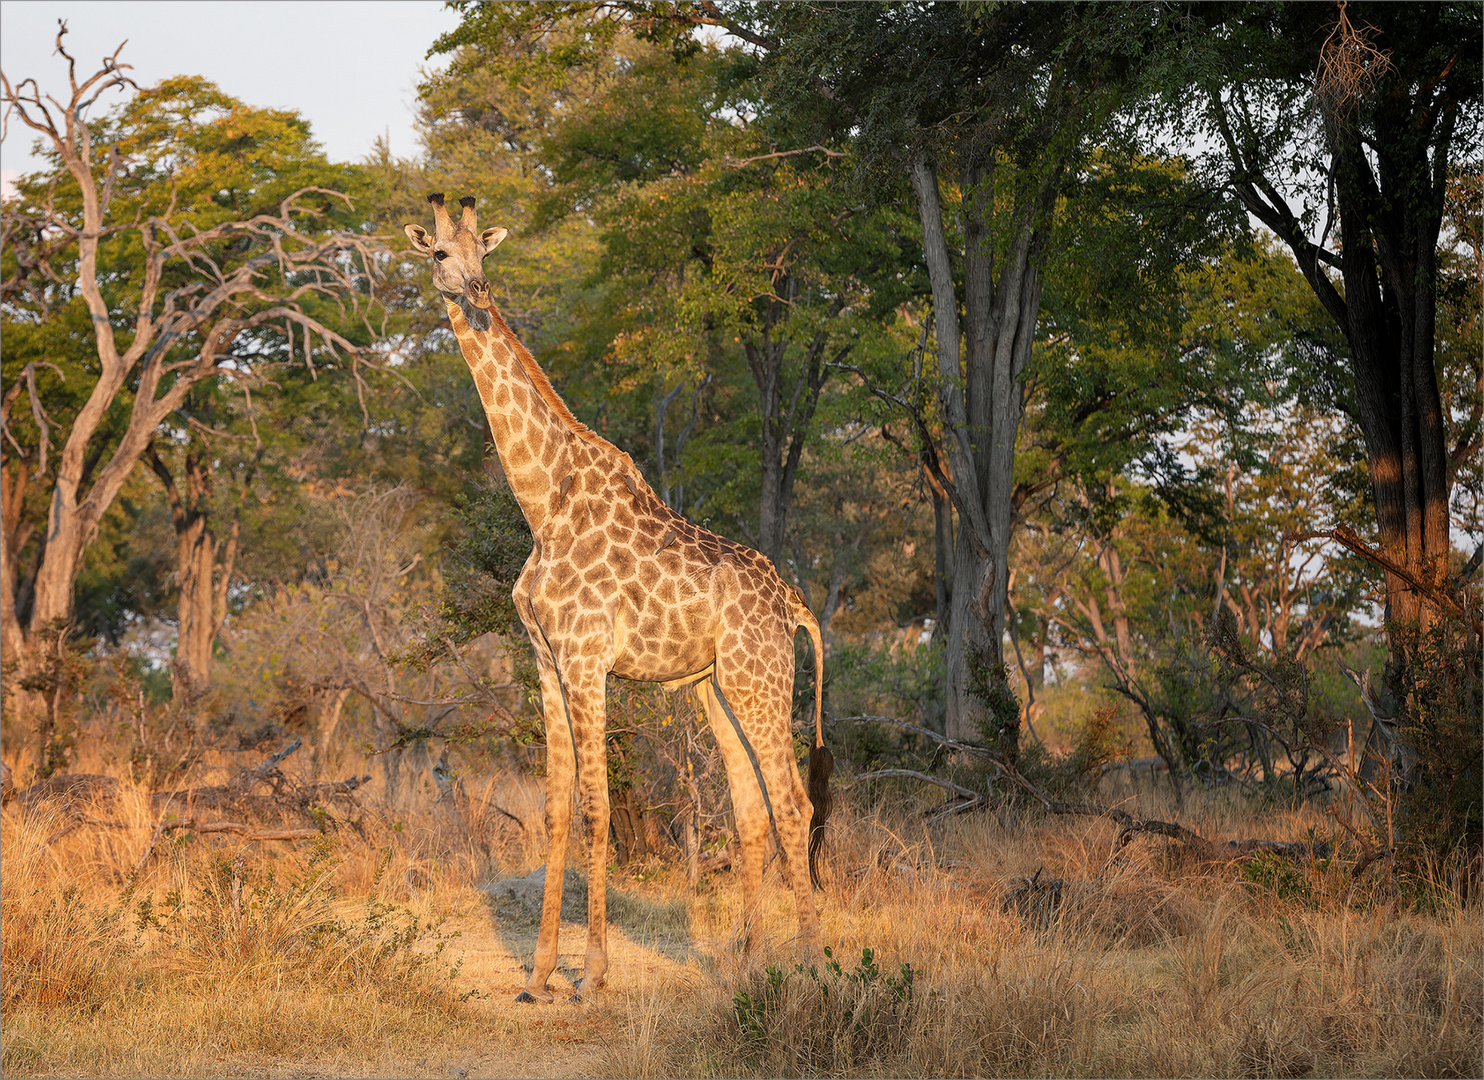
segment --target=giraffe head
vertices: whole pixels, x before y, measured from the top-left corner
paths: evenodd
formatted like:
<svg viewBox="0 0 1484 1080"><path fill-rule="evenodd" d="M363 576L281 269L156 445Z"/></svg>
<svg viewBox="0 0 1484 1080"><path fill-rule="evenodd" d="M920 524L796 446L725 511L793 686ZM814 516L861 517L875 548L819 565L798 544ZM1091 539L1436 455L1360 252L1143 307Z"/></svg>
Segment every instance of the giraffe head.
<svg viewBox="0 0 1484 1080"><path fill-rule="evenodd" d="M431 236L418 224L406 224L404 229L416 252L434 258L433 283L446 298L460 303L471 326L486 330L489 325L490 285L482 270L482 259L506 237L507 229L493 228L478 232L472 195L460 199L462 214L456 223L446 211L442 192L428 195L428 201L434 208L435 230Z"/></svg>

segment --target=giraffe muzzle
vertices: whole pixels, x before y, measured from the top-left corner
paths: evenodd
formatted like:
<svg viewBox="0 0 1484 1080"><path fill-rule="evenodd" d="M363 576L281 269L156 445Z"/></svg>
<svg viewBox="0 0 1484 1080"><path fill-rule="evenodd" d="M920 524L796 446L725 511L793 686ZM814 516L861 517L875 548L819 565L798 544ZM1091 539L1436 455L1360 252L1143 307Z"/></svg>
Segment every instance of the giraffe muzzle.
<svg viewBox="0 0 1484 1080"><path fill-rule="evenodd" d="M491 298L490 285L487 279L479 279L469 283L467 293L470 303L477 308L488 310L491 306Z"/></svg>

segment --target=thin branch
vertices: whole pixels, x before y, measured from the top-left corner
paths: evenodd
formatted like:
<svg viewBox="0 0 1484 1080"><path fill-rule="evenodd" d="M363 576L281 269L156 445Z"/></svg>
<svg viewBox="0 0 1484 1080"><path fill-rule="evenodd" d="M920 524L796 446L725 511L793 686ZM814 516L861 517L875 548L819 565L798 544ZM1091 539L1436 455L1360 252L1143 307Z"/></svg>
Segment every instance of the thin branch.
<svg viewBox="0 0 1484 1080"><path fill-rule="evenodd" d="M944 788L968 799L983 799L981 794L942 778L915 770L898 768L888 768L858 775L853 779L857 782L864 782L869 780L889 778L903 778L914 779Z"/></svg>
<svg viewBox="0 0 1484 1080"><path fill-rule="evenodd" d="M760 161L788 158L811 153L821 153L829 160L846 157L846 153L831 150L819 144L815 144L810 146L793 150L779 151L739 159L728 156L723 157L723 163L726 167L735 169L742 168Z"/></svg>

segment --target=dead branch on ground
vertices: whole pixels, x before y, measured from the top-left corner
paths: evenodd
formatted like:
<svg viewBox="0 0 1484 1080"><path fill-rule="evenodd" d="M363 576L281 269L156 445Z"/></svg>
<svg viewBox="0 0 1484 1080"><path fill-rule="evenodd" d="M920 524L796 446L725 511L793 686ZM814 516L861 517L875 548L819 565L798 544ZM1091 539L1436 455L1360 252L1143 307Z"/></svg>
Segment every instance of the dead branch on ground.
<svg viewBox="0 0 1484 1080"><path fill-rule="evenodd" d="M240 769L226 784L151 794L151 805L158 819L153 822L124 822L95 817L81 807L114 802L121 786L115 778L90 774L74 774L51 777L14 796L27 811L47 803L60 803L67 820L43 842L48 847L83 826L106 829L153 828L154 835L129 880L137 876L165 834L185 828L200 834L235 833L252 842L311 838L330 828L347 824L361 832L360 805L352 793L370 780L369 774L336 782L302 783L284 774L278 766L303 746L302 739L295 738L256 767ZM229 812L246 820L204 820L199 811ZM339 818L328 812L327 806L338 805L344 816ZM268 794L255 793L260 784L272 788Z"/></svg>
<svg viewBox="0 0 1484 1080"><path fill-rule="evenodd" d="M1000 778L1008 781L1031 797L1051 814L1105 817L1119 824L1112 851L1113 859L1139 834L1161 835L1178 841L1207 858L1228 858L1263 852L1294 859L1327 858L1332 852L1328 842L1290 842L1255 839L1233 840L1218 845L1178 823L1140 819L1120 808L1088 803L1069 803L1052 799L1023 776L1002 754L984 747L949 738L922 726L888 717L862 716L841 719L853 723L881 722L924 736L945 747L987 760L998 770ZM1002 800L988 792L977 792L942 778L910 769L883 769L859 775L857 781L884 778L914 779L941 787L954 794L948 803L930 814L929 823L951 815L987 808Z"/></svg>
<svg viewBox="0 0 1484 1080"><path fill-rule="evenodd" d="M194 818L183 818L158 823L144 852L125 881L125 894L131 890L137 878L154 854L159 843L168 833L184 829L200 834L230 833L239 835L249 842L308 839L320 835L320 830L311 828L289 829L262 829L239 822L229 821L204 822Z"/></svg>

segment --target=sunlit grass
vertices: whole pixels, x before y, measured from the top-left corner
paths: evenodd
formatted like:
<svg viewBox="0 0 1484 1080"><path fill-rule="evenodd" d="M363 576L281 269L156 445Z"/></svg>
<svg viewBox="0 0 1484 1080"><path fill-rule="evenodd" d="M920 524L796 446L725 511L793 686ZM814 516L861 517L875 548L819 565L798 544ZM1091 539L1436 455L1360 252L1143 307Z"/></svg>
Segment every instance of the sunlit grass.
<svg viewBox="0 0 1484 1080"><path fill-rule="evenodd" d="M0 815L5 1075L512 1075L1478 1075L1484 1022L1484 951L1477 906L1393 904L1378 874L1357 886L1341 863L1200 862L1162 840L1142 837L1113 857L1114 828L1097 818L1045 818L1027 809L951 819L925 832L909 801L886 813L842 797L831 845L828 888L817 896L829 958L798 955L792 904L775 861L766 875L758 950L740 952L740 892L732 874L711 874L692 890L677 859L612 871L609 988L586 1006L514 1006L534 940L537 911L486 897L492 879L527 874L543 851L511 848L501 869L439 831L437 816L412 817L386 835L257 845L207 836L170 841L133 877L150 835L145 796L126 784L117 802L92 812L131 828L79 828L56 839L63 818L10 806ZM1135 790L1123 804L1134 813L1181 820L1211 838L1300 838L1326 821L1315 809L1254 812L1239 795L1190 793L1179 808L1163 793ZM576 902L552 989L579 973L584 937ZM1039 884L1008 904L1008 892L1028 878Z"/></svg>

